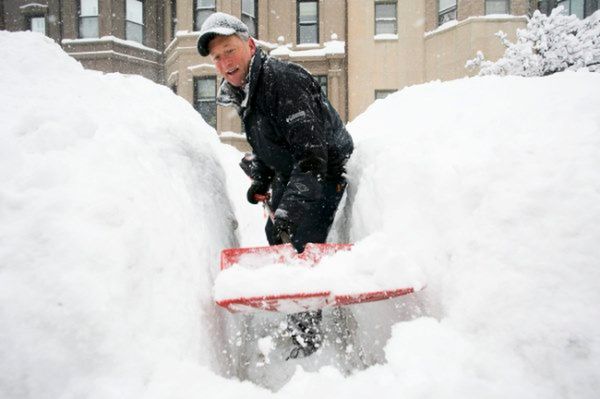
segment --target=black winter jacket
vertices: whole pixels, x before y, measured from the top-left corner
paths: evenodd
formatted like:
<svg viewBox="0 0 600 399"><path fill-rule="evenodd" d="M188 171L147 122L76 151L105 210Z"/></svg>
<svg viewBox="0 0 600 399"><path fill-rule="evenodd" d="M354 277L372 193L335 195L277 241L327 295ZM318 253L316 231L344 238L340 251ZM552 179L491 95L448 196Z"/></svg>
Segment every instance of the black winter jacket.
<svg viewBox="0 0 600 399"><path fill-rule="evenodd" d="M323 179L340 179L344 171L344 166L353 150L353 141L336 112L322 92L320 86L310 73L298 65L271 58L258 49L251 62L246 92L223 81L217 101L220 105L236 107L243 122L247 138L255 155L252 170L252 179L270 183L275 177L287 185L278 208L285 211L293 222L299 222L306 204L320 199Z"/></svg>

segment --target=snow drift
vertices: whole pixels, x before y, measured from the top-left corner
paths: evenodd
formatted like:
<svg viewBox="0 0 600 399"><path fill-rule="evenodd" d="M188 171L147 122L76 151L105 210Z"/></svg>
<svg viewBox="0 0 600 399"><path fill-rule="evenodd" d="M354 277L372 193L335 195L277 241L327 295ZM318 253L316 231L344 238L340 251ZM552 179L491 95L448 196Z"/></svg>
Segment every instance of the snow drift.
<svg viewBox="0 0 600 399"><path fill-rule="evenodd" d="M223 165L238 218L244 222L242 242L256 242L262 233L244 203L244 179L236 164L240 155L223 149L187 103L144 79L85 71L54 44L37 35L0 33L0 88L2 125L0 145L0 396L16 398L125 397L304 398L308 397L503 398L594 398L599 389L600 352L599 293L600 225L600 75L587 73L563 73L544 78L487 77L414 86L378 102L348 126L358 146L349 166L350 189L331 238L366 243L376 239L371 260L409 262L426 274L427 289L413 298L352 307L375 365L346 378L331 366L311 373L300 370L275 394L251 384L219 377L222 353L214 353L228 333L224 315L214 308L210 292L219 248L235 244L231 209L226 198Z"/></svg>
<svg viewBox="0 0 600 399"><path fill-rule="evenodd" d="M224 186L224 174L213 149L220 145L213 131L184 100L143 78L87 71L51 41L35 34L0 32L0 88L2 129L0 135L0 359L0 396L8 398L111 397L142 397L152 382L174 373L180 374L187 364L220 372L218 324L210 294L220 248L235 245L234 218Z"/></svg>
<svg viewBox="0 0 600 399"><path fill-rule="evenodd" d="M350 218L350 240L358 240L375 233L387 235L391 250L398 250L427 271L427 311L433 318L397 324L386 347L387 371L393 374L395 390L405 397L563 397L592 398L598 393L600 362L600 291L600 246L600 121L600 75L584 73L561 73L547 78L477 78L411 87L375 104L349 126L359 148L350 166L352 193L345 215Z"/></svg>

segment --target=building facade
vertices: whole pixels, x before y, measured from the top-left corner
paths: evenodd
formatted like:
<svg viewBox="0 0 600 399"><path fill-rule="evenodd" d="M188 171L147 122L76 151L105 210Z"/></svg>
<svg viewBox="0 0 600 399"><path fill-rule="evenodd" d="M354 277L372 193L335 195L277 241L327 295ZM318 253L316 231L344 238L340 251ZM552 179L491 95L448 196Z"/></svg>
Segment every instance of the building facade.
<svg viewBox="0 0 600 399"><path fill-rule="evenodd" d="M501 30L509 34L509 38L514 38L517 29L526 26L526 16L534 10L531 0L409 0L364 2L359 0L348 0L348 23L352 28L349 32L347 44L348 54L348 76L349 88L348 113L350 121L360 114L375 100L404 87L433 80L449 80L472 75L465 67L466 60L473 59L478 50L483 51L489 59L499 58L505 50L494 33Z"/></svg>
<svg viewBox="0 0 600 399"><path fill-rule="evenodd" d="M246 23L263 50L281 59L299 63L314 75L321 83L323 89L343 119L347 120L346 109L348 89L346 79L347 59L344 46L347 28L345 14L346 0L306 1L269 0L179 0L170 1L164 13L172 18L165 52L165 83L203 114L204 119L216 127L219 132L242 132L241 122L233 109L217 109L214 99L220 80L209 58L199 56L196 47L199 29L206 17L217 10L237 16ZM221 135L225 142L243 141L243 137L225 133Z"/></svg>
<svg viewBox="0 0 600 399"><path fill-rule="evenodd" d="M108 72L117 72L140 75L162 84L164 39L163 30L163 1L157 0L38 0L34 2L26 0L8 0L3 2L4 30L31 30L43 33L62 45L65 51L78 60L87 68Z"/></svg>
<svg viewBox="0 0 600 399"><path fill-rule="evenodd" d="M235 15L245 22L261 48L275 57L301 64L318 79L323 90L344 121L351 121L377 99L408 86L438 79L447 80L469 76L464 64L482 50L488 59L499 58L505 52L495 33L501 30L514 40L516 30L525 26L529 15L536 9L548 13L559 4L582 19L598 9L599 0L166 0L38 0L34 3L28 0L0 1L0 29L38 31L57 41L67 52L88 68L102 71L139 74L158 83L167 85L178 95L186 99L215 128L223 140L241 148L245 147L241 123L234 110L217 107L215 97L220 80L210 60L197 54L196 43L201 24L213 12L220 11Z"/></svg>

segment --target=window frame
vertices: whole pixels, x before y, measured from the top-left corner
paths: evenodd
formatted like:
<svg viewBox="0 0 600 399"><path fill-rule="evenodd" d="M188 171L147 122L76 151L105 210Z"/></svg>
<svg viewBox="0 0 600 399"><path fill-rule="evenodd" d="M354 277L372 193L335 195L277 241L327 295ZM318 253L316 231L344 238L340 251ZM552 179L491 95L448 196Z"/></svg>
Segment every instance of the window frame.
<svg viewBox="0 0 600 399"><path fill-rule="evenodd" d="M455 2L454 6L449 7L443 10L440 9L440 0L437 1L438 15L438 26L440 26L444 24L445 23L458 19L458 0L454 0ZM454 13L454 17L450 19L443 21L443 19L446 15L450 15Z"/></svg>
<svg viewBox="0 0 600 399"><path fill-rule="evenodd" d="M377 14L377 5L394 5L395 9L395 15L393 19L394 25L394 33L390 33L398 35L398 7L397 0L375 0L374 5L374 35L382 34L386 33L377 33L378 22L389 22L392 20L388 18L382 20L381 17L378 21Z"/></svg>
<svg viewBox="0 0 600 399"><path fill-rule="evenodd" d="M485 0L484 7L484 15L496 15L494 14L488 14L488 3L491 2L497 2L504 1L504 2L506 5L506 14L510 14L511 12L511 1L509 0Z"/></svg>
<svg viewBox="0 0 600 399"><path fill-rule="evenodd" d="M177 21L178 23L177 14L177 0L170 0L169 5L170 3L170 19L171 40L175 39L177 30Z"/></svg>
<svg viewBox="0 0 600 399"><path fill-rule="evenodd" d="M206 123L213 127L217 131L218 120L217 107L216 99L217 87L218 82L216 76L212 75L206 75L204 76L197 76L193 77L193 83L194 109L202 116ZM201 97L198 88L199 84L197 82L201 80L212 80L214 84L214 94L210 97ZM211 108L214 107L214 125L207 120L201 109L200 103L211 103Z"/></svg>
<svg viewBox="0 0 600 399"><path fill-rule="evenodd" d="M44 22L44 30L43 34L47 36L48 34L48 26L47 21L46 14L42 13L34 13L36 14L27 15L27 25L28 29L32 32L38 32L33 30L32 21L35 19L42 19ZM41 33L43 32L39 32L37 33Z"/></svg>
<svg viewBox="0 0 600 399"><path fill-rule="evenodd" d="M537 2L536 9L542 13L546 15L548 15L551 9L551 1L549 0L537 0Z"/></svg>
<svg viewBox="0 0 600 399"><path fill-rule="evenodd" d="M328 91L329 87L328 76L327 74L323 75L313 75L313 76L318 83L320 87L322 92L325 96L326 97L328 97ZM324 85L325 89L322 89Z"/></svg>
<svg viewBox="0 0 600 399"><path fill-rule="evenodd" d="M586 1L582 0L582 3L581 16L574 13L573 11L573 7L572 0L556 0L554 3L554 8L558 7L559 5L563 5L567 13L567 15L576 15L578 18L583 19L585 18L586 5ZM560 4L558 3L567 3L565 4Z"/></svg>
<svg viewBox="0 0 600 399"><path fill-rule="evenodd" d="M142 22L141 24L137 22L130 20L127 13L128 9L127 4L129 0L124 0L125 8L125 19L124 17L125 25L125 39L133 41L139 43L143 45L145 41L146 36L145 27L145 20L146 4L145 0L130 0L133 1L139 1L142 6ZM140 42L131 38L129 38L128 33L128 28L129 23L137 26L141 26L142 37Z"/></svg>
<svg viewBox="0 0 600 399"><path fill-rule="evenodd" d="M583 19L587 18L595 12L600 10L600 0L583 0L583 15L582 17L575 14L578 18ZM553 9L557 7L560 0L538 0L537 5L537 10L547 15L551 13ZM571 0L565 0L569 2L567 11L569 15L574 14L571 10Z"/></svg>
<svg viewBox="0 0 600 399"><path fill-rule="evenodd" d="M77 17L78 15L77 33L77 37L81 39L91 39L100 37L99 22L99 4L100 0L96 0L97 15L88 15L82 16L82 2L87 0L78 0L78 10ZM82 28L81 30L82 22L84 19L95 20L96 24L96 36L85 36L87 37L82 36Z"/></svg>
<svg viewBox="0 0 600 399"><path fill-rule="evenodd" d="M296 44L316 44L320 43L320 28L319 30L320 13L319 0L297 0L296 3ZM312 26L313 24L300 23L300 3L316 3L316 20L314 24L316 28L316 42L300 42L300 34L301 26Z"/></svg>
<svg viewBox="0 0 600 399"><path fill-rule="evenodd" d="M376 89L374 92L374 101L384 99L391 94L395 93L399 90L397 89ZM384 94L384 95L382 98L381 95Z"/></svg>
<svg viewBox="0 0 600 399"><path fill-rule="evenodd" d="M251 16L245 13L243 8L243 4L244 0L240 0L240 18L250 29L250 25L245 21L244 22L244 17L248 18L248 19L252 20L252 27L254 31L253 35L251 30L250 32L250 36L257 38L258 38L258 0L251 0L249 1L253 1L254 7L254 16Z"/></svg>
<svg viewBox="0 0 600 399"><path fill-rule="evenodd" d="M198 24L198 20L197 15L198 10L205 11L212 11L212 13L216 12L217 10L217 2L216 0L212 0L213 2L213 6L211 7L206 7L198 8L198 0L194 0L192 4L193 4L193 31L200 31L201 27L202 24Z"/></svg>
<svg viewBox="0 0 600 399"><path fill-rule="evenodd" d="M588 17L597 11L600 10L600 0L585 0L584 5L584 18Z"/></svg>

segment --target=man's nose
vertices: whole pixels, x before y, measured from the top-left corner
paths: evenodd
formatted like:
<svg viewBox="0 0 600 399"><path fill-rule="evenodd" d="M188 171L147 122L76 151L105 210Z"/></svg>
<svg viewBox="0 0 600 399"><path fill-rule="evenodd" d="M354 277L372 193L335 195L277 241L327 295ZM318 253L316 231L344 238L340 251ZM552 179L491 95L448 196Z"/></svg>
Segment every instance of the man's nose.
<svg viewBox="0 0 600 399"><path fill-rule="evenodd" d="M228 67L231 63L231 58L226 56L225 56L221 58L220 62L223 67Z"/></svg>

